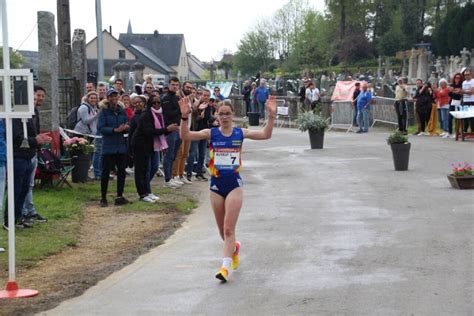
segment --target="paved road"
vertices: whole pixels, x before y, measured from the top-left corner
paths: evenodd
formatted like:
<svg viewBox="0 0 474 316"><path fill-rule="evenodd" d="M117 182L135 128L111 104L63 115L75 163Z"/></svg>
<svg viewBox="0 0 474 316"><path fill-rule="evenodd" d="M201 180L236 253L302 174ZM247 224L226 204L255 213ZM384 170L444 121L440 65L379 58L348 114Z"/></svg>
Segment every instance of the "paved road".
<svg viewBox="0 0 474 316"><path fill-rule="evenodd" d="M112 275L79 297L66 302L44 315L150 315L173 314L238 315L297 314L340 315L447 315L470 315L474 314L473 299L474 265L473 261L474 203L473 192L451 189L446 178L451 162L474 161L474 143L427 137L411 137L412 146L410 170L406 172L394 172L390 150L384 141L388 133L376 132L361 135L328 132L324 150L309 150L308 136L295 130L281 129L275 131L273 140L263 142L245 141L244 166L245 200L238 227L238 237L242 243L242 265L228 284L220 284L213 276L220 264L221 245L210 209L206 189L203 194L203 203L189 218L185 225L163 245L138 259L135 263Z"/></svg>

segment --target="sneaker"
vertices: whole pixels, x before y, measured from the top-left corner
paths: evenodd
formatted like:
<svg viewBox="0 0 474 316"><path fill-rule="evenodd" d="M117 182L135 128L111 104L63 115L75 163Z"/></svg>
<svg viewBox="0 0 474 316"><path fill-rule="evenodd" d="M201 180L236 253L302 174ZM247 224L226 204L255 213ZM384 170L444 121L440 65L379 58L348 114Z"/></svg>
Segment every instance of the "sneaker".
<svg viewBox="0 0 474 316"><path fill-rule="evenodd" d="M181 176L179 180L185 184L192 184L192 180L190 178Z"/></svg>
<svg viewBox="0 0 474 316"><path fill-rule="evenodd" d="M161 200L160 199L160 197L152 193L151 193L147 196L149 197L155 201Z"/></svg>
<svg viewBox="0 0 474 316"><path fill-rule="evenodd" d="M22 228L32 228L33 226L33 222L31 220L24 218L20 218L19 222L16 225L16 227L21 229Z"/></svg>
<svg viewBox="0 0 474 316"><path fill-rule="evenodd" d="M357 133L363 133L363 131L362 130L358 130L358 131L355 132Z"/></svg>
<svg viewBox="0 0 474 316"><path fill-rule="evenodd" d="M33 215L28 219L30 219L35 222L37 222L44 223L48 221L48 219L47 218L43 216L38 213L37 213Z"/></svg>
<svg viewBox="0 0 474 316"><path fill-rule="evenodd" d="M229 276L229 272L228 271L225 267L221 267L217 274L216 273L215 277L223 282L227 282Z"/></svg>
<svg viewBox="0 0 474 316"><path fill-rule="evenodd" d="M134 174L134 169L132 168L127 167L125 170L127 174Z"/></svg>
<svg viewBox="0 0 474 316"><path fill-rule="evenodd" d="M124 205L130 203L127 199L122 196L121 197L117 197L115 200L115 203L113 203L117 206L120 205Z"/></svg>
<svg viewBox="0 0 474 316"><path fill-rule="evenodd" d="M101 199L100 202L100 207L107 207L108 205L108 204L107 200L103 199Z"/></svg>
<svg viewBox="0 0 474 316"><path fill-rule="evenodd" d="M441 137L444 138L448 138L452 136L450 134L446 132L444 136Z"/></svg>
<svg viewBox="0 0 474 316"><path fill-rule="evenodd" d="M156 201L149 196L144 196L146 197L140 198L140 201L149 203L153 203Z"/></svg>
<svg viewBox="0 0 474 316"><path fill-rule="evenodd" d="M173 180L173 179L170 180L164 183L164 187L167 188L175 189L180 187L180 185L176 184Z"/></svg>
<svg viewBox="0 0 474 316"><path fill-rule="evenodd" d="M175 176L172 180L179 185L184 185L184 182L181 181L179 176Z"/></svg>
<svg viewBox="0 0 474 316"><path fill-rule="evenodd" d="M197 174L196 177L197 180L200 181L208 181L208 179L202 174Z"/></svg>
<svg viewBox="0 0 474 316"><path fill-rule="evenodd" d="M235 248L234 252L232 256L231 268L234 270L236 270L239 266L240 264L239 253L241 245L242 244L238 241L237 240L235 244Z"/></svg>
<svg viewBox="0 0 474 316"><path fill-rule="evenodd" d="M422 132L423 135L426 136L430 136L430 134L426 132Z"/></svg>

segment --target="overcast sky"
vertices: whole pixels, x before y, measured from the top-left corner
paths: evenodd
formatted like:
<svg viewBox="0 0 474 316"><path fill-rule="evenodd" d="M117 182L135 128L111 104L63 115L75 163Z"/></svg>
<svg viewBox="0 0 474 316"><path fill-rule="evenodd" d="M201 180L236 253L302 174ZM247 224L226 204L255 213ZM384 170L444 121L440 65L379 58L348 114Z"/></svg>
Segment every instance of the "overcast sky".
<svg viewBox="0 0 474 316"><path fill-rule="evenodd" d="M140 0L136 1L126 0L102 0L102 29L108 29L112 25L112 33L117 39L120 33L125 33L130 18L134 33L152 33L155 29L162 33L184 34L187 50L195 55L202 61L219 60L225 48L235 53L238 44L244 33L250 30L258 19L272 16L274 12L285 4L289 0L200 0L196 1L190 0ZM37 17L37 11L49 11L56 15L56 0L7 0L9 46L15 49L38 51ZM96 36L95 0L70 0L71 36L75 28L80 28L86 30L86 38L88 42ZM322 12L324 8L324 0L308 0L313 7Z"/></svg>

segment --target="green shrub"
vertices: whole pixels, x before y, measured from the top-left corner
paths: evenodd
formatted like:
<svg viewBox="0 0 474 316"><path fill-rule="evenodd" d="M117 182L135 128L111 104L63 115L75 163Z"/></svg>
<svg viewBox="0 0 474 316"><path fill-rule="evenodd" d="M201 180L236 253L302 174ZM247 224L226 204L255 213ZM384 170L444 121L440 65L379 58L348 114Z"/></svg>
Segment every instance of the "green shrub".
<svg viewBox="0 0 474 316"><path fill-rule="evenodd" d="M392 144L401 144L408 143L408 137L409 136L405 135L399 131L396 131L387 138L387 144L391 145Z"/></svg>
<svg viewBox="0 0 474 316"><path fill-rule="evenodd" d="M306 111L308 112L304 112L297 118L298 128L302 131L315 131L323 129L323 130L328 127L328 122L321 116L311 111Z"/></svg>

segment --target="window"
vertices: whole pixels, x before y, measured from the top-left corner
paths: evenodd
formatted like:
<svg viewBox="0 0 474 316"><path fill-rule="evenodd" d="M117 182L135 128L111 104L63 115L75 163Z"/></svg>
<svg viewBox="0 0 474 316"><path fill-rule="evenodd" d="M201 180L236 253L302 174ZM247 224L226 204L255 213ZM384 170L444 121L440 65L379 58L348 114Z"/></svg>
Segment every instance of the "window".
<svg viewBox="0 0 474 316"><path fill-rule="evenodd" d="M119 59L125 59L125 50L120 50L118 51L119 55Z"/></svg>

